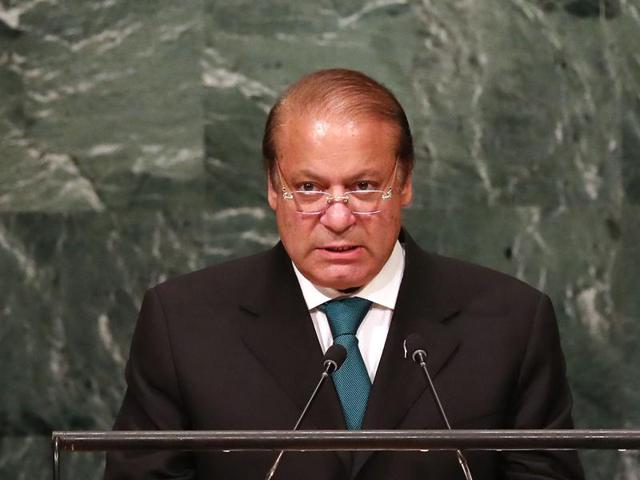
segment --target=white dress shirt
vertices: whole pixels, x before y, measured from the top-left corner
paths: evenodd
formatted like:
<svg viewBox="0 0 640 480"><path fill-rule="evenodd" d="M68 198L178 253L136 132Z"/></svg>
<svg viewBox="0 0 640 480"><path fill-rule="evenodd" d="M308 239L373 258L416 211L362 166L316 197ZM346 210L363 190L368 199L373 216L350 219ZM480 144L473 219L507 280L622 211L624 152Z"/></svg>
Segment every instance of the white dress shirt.
<svg viewBox="0 0 640 480"><path fill-rule="evenodd" d="M361 323L356 333L360 350L371 381L373 383L385 343L403 274L405 265L404 250L397 240L389 258L380 271L370 282L358 291L348 296L364 298L372 302L372 306ZM345 295L337 290L319 287L311 283L293 264L294 270L302 290L303 295L311 316L314 328L323 352L327 350L333 343L333 338L327 317L318 307L328 301Z"/></svg>

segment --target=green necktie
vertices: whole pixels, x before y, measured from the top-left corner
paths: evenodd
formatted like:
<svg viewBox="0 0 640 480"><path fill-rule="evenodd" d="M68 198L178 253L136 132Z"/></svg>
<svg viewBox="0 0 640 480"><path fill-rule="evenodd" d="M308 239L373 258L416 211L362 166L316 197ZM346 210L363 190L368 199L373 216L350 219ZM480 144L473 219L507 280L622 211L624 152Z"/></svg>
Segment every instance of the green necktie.
<svg viewBox="0 0 640 480"><path fill-rule="evenodd" d="M355 335L359 326L369 309L372 302L358 297L335 299L320 305L319 309L325 313L328 319L335 343L344 346L347 352L347 357L342 365L332 376L341 404L347 428L353 430L361 427L371 387L371 383L358 344L358 340Z"/></svg>

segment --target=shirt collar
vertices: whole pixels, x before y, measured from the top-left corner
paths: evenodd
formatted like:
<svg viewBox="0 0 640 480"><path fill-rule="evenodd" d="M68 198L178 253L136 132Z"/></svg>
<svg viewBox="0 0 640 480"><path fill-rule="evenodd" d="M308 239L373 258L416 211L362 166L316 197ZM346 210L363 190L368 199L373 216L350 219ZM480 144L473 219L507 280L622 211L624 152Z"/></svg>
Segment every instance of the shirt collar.
<svg viewBox="0 0 640 480"><path fill-rule="evenodd" d="M378 274L364 287L350 295L366 299L383 307L394 310L405 266L404 249L397 240L390 256ZM311 310L328 301L345 295L334 289L316 286L305 277L292 262L294 270L302 291L308 309Z"/></svg>

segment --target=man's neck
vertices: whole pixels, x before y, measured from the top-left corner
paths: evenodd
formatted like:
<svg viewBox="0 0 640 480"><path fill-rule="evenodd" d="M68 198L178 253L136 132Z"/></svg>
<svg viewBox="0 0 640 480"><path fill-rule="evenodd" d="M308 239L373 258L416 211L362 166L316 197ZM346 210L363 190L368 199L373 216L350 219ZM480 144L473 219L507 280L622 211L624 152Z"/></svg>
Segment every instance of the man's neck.
<svg viewBox="0 0 640 480"><path fill-rule="evenodd" d="M404 252L401 245L398 243L394 246L394 250L380 272L367 285L339 290L324 288L313 284L300 273L297 268L293 265L297 277L300 284L305 301L309 309L315 308L319 305L334 298L347 295L351 296L355 293L360 297L370 300L377 304L393 309L397 296L404 269Z"/></svg>
<svg viewBox="0 0 640 480"><path fill-rule="evenodd" d="M349 295L361 289L363 287L359 286L361 287L353 287L345 289L339 290L338 291L346 295Z"/></svg>

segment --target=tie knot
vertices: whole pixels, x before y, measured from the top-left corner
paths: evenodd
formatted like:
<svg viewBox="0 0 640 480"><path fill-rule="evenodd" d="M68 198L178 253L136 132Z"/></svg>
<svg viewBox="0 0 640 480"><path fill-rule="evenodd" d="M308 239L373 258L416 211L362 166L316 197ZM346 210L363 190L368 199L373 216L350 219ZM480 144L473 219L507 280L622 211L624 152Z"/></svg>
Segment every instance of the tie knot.
<svg viewBox="0 0 640 480"><path fill-rule="evenodd" d="M320 310L324 312L327 316L334 339L341 335L355 335L359 326L369 309L372 303L371 301L357 297L350 297L348 298L338 298L325 303L319 306Z"/></svg>

